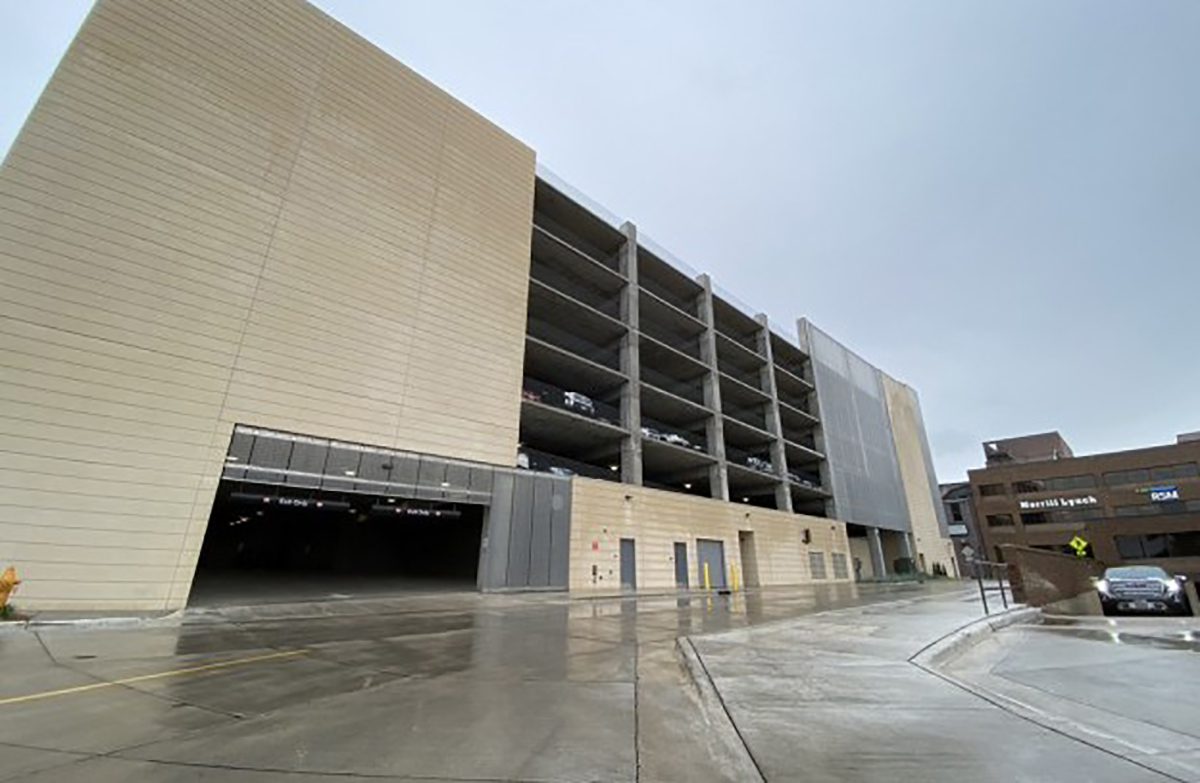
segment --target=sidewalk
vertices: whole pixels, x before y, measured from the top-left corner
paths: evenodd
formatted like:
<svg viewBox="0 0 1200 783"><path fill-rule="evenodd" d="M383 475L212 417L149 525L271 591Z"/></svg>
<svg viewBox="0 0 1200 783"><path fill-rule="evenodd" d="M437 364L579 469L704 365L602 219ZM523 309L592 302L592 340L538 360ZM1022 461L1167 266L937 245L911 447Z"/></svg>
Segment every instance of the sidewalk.
<svg viewBox="0 0 1200 783"><path fill-rule="evenodd" d="M983 640L947 664L943 672L1015 713L1177 780L1200 781L1200 726L1195 725L1200 699L1200 640L1200 621L1195 618L1080 618L1066 623L1011 628Z"/></svg>
<svg viewBox="0 0 1200 783"><path fill-rule="evenodd" d="M926 646L982 617L977 594L966 592L838 611L803 618L782 624L690 639L751 757L766 780L920 782L937 781L1017 781L1133 783L1174 779L1015 715L910 660Z"/></svg>

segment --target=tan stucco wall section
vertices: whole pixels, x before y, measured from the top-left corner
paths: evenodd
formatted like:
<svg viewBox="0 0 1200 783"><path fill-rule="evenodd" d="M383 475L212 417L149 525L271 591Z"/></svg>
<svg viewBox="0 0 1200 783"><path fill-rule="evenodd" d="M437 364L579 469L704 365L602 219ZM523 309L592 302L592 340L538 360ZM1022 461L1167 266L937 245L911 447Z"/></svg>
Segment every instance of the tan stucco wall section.
<svg viewBox="0 0 1200 783"><path fill-rule="evenodd" d="M517 441L534 172L532 151L315 9L300 2L238 3L99 0L0 169L0 564L14 563L24 580L16 601L31 608L165 609L185 603L227 443L235 422L512 465Z"/></svg>
<svg viewBox="0 0 1200 783"><path fill-rule="evenodd" d="M813 582L809 568L809 551L824 552L828 583L853 581L853 568L844 524L835 520L793 514L671 492L590 479L573 478L570 554L570 590L575 591L612 591L620 588L619 539L634 538L638 589L670 589L675 587L674 542L687 542L690 587L699 587L695 538L723 540L727 566L732 579L732 567L737 567L740 582L746 579L740 553L738 531L753 531L761 586L793 585ZM833 551L847 555L848 579L835 579L830 555ZM803 530L810 530L811 544L802 543ZM592 580L592 565L597 566L597 581Z"/></svg>
<svg viewBox="0 0 1200 783"><path fill-rule="evenodd" d="M852 575L854 574L853 565L855 558L861 563L861 575L862 579L867 580L875 578L874 566L870 548L870 541L865 537L848 538L851 557L851 563Z"/></svg>
<svg viewBox="0 0 1200 783"><path fill-rule="evenodd" d="M892 425L895 446L916 549L918 567L920 567L920 555L924 555L926 572L931 572L935 563L940 563L949 575L954 575L952 542L941 534L934 502L936 490L936 479L928 473L921 442L922 432L921 418L918 413L918 402L915 392L908 386L884 374L883 378L888 410Z"/></svg>

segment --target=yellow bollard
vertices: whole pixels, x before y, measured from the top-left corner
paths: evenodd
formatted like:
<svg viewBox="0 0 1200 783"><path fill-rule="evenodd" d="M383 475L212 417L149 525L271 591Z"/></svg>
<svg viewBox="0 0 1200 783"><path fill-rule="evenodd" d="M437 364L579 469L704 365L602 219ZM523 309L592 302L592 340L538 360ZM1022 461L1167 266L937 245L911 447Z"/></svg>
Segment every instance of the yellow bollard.
<svg viewBox="0 0 1200 783"><path fill-rule="evenodd" d="M0 576L0 610L4 609L8 604L9 597L15 590L17 586L21 583L16 574L15 568L10 566Z"/></svg>
<svg viewBox="0 0 1200 783"><path fill-rule="evenodd" d="M737 592L739 587L738 574L738 569L736 565L731 565L732 591Z"/></svg>
<svg viewBox="0 0 1200 783"><path fill-rule="evenodd" d="M711 585L709 564L707 562L703 564L703 578L705 590L711 590Z"/></svg>

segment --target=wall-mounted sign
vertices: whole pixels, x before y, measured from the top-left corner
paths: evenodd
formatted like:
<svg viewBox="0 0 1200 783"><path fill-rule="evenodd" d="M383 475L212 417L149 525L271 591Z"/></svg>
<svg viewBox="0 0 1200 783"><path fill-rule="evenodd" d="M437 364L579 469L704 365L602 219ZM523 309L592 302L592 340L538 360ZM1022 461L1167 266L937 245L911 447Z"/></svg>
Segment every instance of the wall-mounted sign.
<svg viewBox="0 0 1200 783"><path fill-rule="evenodd" d="M964 524L948 524L948 533L952 536L968 536L968 527Z"/></svg>
<svg viewBox="0 0 1200 783"><path fill-rule="evenodd" d="M1149 488L1148 492L1151 502L1163 502L1176 501L1180 500L1179 492L1177 486L1159 486Z"/></svg>
<svg viewBox="0 0 1200 783"><path fill-rule="evenodd" d="M409 518L452 519L458 519L462 517L462 510L455 508L438 508L418 507L403 505L387 505L377 504L372 507L372 511L376 513L386 513Z"/></svg>
<svg viewBox="0 0 1200 783"><path fill-rule="evenodd" d="M318 509L330 511L341 511L348 510L351 506L348 502L305 497L267 495L255 493L233 492L229 495L233 501L283 507L309 509Z"/></svg>
<svg viewBox="0 0 1200 783"><path fill-rule="evenodd" d="M1065 509L1098 505L1100 501L1092 495L1066 498L1061 497L1036 500L1019 500L1019 506L1021 510L1055 509Z"/></svg>

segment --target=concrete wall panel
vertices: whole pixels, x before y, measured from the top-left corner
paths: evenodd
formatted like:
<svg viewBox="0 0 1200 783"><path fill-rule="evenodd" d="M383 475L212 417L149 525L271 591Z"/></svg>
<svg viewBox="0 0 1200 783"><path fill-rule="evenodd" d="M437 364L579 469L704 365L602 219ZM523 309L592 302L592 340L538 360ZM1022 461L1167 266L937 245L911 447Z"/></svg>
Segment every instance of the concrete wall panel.
<svg viewBox="0 0 1200 783"><path fill-rule="evenodd" d="M686 542L692 571L700 561L696 549L696 538L723 541L730 577L734 567L743 575L738 538L738 530L754 531L759 577L762 586L801 584L811 581L808 566L808 551L850 552L844 524L839 521L741 505L676 493L577 477L573 479L569 584L572 591L607 591L619 589L619 539L635 538L639 589L672 589L675 585L674 542ZM810 544L802 543L805 529L810 532Z"/></svg>
<svg viewBox="0 0 1200 783"><path fill-rule="evenodd" d="M0 473L0 556L15 563L24 581L17 600L30 608L168 609L182 605L235 422L500 464L512 464L516 448L534 172L532 151L312 7L299 2L166 4L144 0L99 0L0 168L0 432L10 462ZM120 541L133 551L149 542L175 554L154 566L142 555L120 556ZM68 565L89 542L96 547L74 571ZM83 530L75 542L60 541L51 530Z"/></svg>
<svg viewBox="0 0 1200 783"><path fill-rule="evenodd" d="M953 545L948 535L936 479L931 462L918 400L914 390L884 374L883 381L899 467L915 543L917 567L920 568L923 554L925 572L931 572L935 564L939 564L949 576L955 574Z"/></svg>

